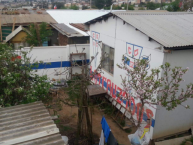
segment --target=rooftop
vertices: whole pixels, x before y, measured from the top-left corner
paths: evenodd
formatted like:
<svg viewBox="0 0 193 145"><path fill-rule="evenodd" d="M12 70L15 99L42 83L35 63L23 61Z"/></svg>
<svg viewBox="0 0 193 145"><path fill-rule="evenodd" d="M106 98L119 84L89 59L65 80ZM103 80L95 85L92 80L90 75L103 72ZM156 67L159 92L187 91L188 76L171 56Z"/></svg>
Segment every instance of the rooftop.
<svg viewBox="0 0 193 145"><path fill-rule="evenodd" d="M85 32L69 24L72 23L84 23L91 20L101 16L109 13L111 11L105 10L47 10L47 13L51 15L53 19L56 19L54 20L58 22L56 23L63 23L73 29L77 31L85 36L88 36L88 33Z"/></svg>
<svg viewBox="0 0 193 145"><path fill-rule="evenodd" d="M14 12L20 13L18 14L12 14L10 15L6 14L2 14L1 17L1 25L4 26L12 26L12 25L14 21L14 17L15 19L15 24L16 26L23 25L21 26L28 25L35 22L36 23L46 22L49 23L58 23L44 10L37 10L39 11L31 10L19 10Z"/></svg>
<svg viewBox="0 0 193 145"><path fill-rule="evenodd" d="M68 36L69 37L77 37L80 36L78 37L82 36L83 36L83 35L73 29L66 25L62 23L61 25L61 23L59 24L55 23L57 24L49 24L59 32L64 35Z"/></svg>
<svg viewBox="0 0 193 145"><path fill-rule="evenodd" d="M167 12L161 11L163 12L157 11L132 11L133 12L129 11L125 12L112 12L92 20L84 23L88 25L109 17L113 16L117 16L118 17L127 23L131 25L148 36L152 39L156 41L165 47L165 49L175 49L188 48L192 48L193 44L193 13L185 12Z"/></svg>
<svg viewBox="0 0 193 145"><path fill-rule="evenodd" d="M60 145L65 145L60 134L59 135L59 130L54 123L50 116L48 111L45 107L42 102L34 102L34 103L19 105L0 109L0 144L3 145L9 145L13 144L22 145L33 145L38 144L36 145L44 144L55 145L53 144Z"/></svg>

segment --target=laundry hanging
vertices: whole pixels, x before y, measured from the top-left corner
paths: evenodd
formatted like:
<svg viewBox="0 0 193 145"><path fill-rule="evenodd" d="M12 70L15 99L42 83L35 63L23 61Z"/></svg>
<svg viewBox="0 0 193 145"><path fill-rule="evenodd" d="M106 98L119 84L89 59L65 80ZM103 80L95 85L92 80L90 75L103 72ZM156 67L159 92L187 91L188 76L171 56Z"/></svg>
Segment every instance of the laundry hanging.
<svg viewBox="0 0 193 145"><path fill-rule="evenodd" d="M106 121L104 116L103 116L101 121L102 127L104 133L105 139L105 143L107 143L110 132L110 129Z"/></svg>
<svg viewBox="0 0 193 145"><path fill-rule="evenodd" d="M101 135L99 145L104 145L104 134L102 129L101 131Z"/></svg>
<svg viewBox="0 0 193 145"><path fill-rule="evenodd" d="M107 145L118 145L118 143L114 136L112 132L110 131L109 137L108 138Z"/></svg>

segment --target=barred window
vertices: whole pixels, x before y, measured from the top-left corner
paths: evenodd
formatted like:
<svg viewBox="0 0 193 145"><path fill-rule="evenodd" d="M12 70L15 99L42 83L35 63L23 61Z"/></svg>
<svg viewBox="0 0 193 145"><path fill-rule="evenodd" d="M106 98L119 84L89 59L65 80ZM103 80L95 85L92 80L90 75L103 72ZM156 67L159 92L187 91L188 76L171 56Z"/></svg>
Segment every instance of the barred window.
<svg viewBox="0 0 193 145"><path fill-rule="evenodd" d="M111 47L104 44L102 46L102 68L108 72L112 74L114 73L114 48Z"/></svg>

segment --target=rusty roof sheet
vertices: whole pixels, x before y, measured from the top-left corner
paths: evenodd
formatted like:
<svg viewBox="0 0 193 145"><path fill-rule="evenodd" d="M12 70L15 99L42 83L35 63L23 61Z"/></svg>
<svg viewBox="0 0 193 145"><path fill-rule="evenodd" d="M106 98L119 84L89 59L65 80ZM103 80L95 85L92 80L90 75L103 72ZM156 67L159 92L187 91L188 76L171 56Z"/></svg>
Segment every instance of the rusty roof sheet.
<svg viewBox="0 0 193 145"><path fill-rule="evenodd" d="M18 15L1 15L1 24L2 26L6 26L10 25L9 26L13 24L14 18L16 18L15 25L29 25L31 23L35 23L33 22L39 23L43 22L50 23L58 23L48 14L22 14Z"/></svg>
<svg viewBox="0 0 193 145"><path fill-rule="evenodd" d="M85 25L82 23L70 23L70 25L72 25L74 27L78 28L78 29L83 31L86 32L88 31L86 30L85 29Z"/></svg>
<svg viewBox="0 0 193 145"><path fill-rule="evenodd" d="M79 37L84 36L78 32L77 31L62 23L58 24L49 24L59 32L64 35L68 36L69 37Z"/></svg>
<svg viewBox="0 0 193 145"><path fill-rule="evenodd" d="M59 133L59 130L51 118L48 111L45 107L42 102L34 102L34 103L19 105L0 109L0 144L3 145L10 145L14 144L19 145L34 145L38 144L38 145L42 144L51 145L65 145Z"/></svg>

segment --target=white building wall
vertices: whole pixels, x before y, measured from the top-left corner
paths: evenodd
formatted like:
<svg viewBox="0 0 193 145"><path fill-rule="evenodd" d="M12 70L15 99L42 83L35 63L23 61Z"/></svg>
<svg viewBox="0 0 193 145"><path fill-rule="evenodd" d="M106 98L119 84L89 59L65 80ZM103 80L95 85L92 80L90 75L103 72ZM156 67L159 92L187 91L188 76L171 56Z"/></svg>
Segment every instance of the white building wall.
<svg viewBox="0 0 193 145"><path fill-rule="evenodd" d="M172 111L168 111L164 108L162 107L158 107L156 115L156 119L154 133L153 138L157 138L186 131L192 126L193 126L193 99L189 99L185 102L181 104L184 105L189 105L190 107L190 109L186 109L182 106L180 105L173 110ZM183 79L186 81L180 84L182 85L180 87L185 89L187 84L193 83L193 76L192 78L193 70L193 62L192 64L193 56L193 50L180 50L178 51L173 51L170 53L166 53L164 57L164 63L167 62L169 62L171 64L171 68L180 66L184 69L187 69L185 68L189 67L189 71L183 76Z"/></svg>
<svg viewBox="0 0 193 145"><path fill-rule="evenodd" d="M75 44L77 45L58 46L39 47L34 47L30 52L28 56L29 57L31 57L31 60L42 61L45 63L44 65L40 65L37 69L38 70L37 73L39 75L47 75L49 79L58 79L67 78L69 73L66 73L62 75L56 75L58 71L58 73L60 73L67 69L69 67L70 63L70 58L69 60L70 53L82 53L80 52L86 53L86 58L88 62L90 55L89 47L90 48L89 44ZM73 68L73 72L75 72L79 73L81 69L77 68ZM82 60L82 58L78 56L78 57L73 58L73 60ZM25 51L29 51L30 50L29 46L28 48L24 48ZM47 63L51 63L51 66L50 64L46 64ZM83 50L84 47L84 52Z"/></svg>
<svg viewBox="0 0 193 145"><path fill-rule="evenodd" d="M104 20L91 25L90 28L91 36L94 38L91 38L90 43L91 43L90 50L90 55L93 56L98 52L100 53L97 57L97 61L92 62L92 71L94 71L96 67L99 63L101 55L101 49L95 45L96 41L101 41L105 44L115 48L114 63L114 74L107 73L104 69L103 74L101 74L102 78L100 81L100 85L105 87L102 88L106 89L105 83L103 84L104 81L108 82L109 90L111 85L114 89L116 84L117 87L117 91L121 92L120 91L122 87L121 84L121 79L120 75L126 76L125 75L126 72L118 68L116 65L121 63L122 57L125 53L128 57L127 51L128 45L125 43L131 43L133 48L134 45L134 49L139 48L141 56L147 55L146 56L152 55L151 56L151 68L158 68L163 63L163 59L164 55L161 50L155 48L160 47L160 46L161 45L154 41L148 41L148 37L139 31L135 30L135 28L128 24L123 24L123 22L121 19L117 18L110 17L106 22ZM143 119L146 120L147 118L148 111L146 110L150 109L151 110L153 114L152 118L152 125L149 133L149 137L152 138L154 124L155 122L155 116L156 110L151 107L147 106L145 108L144 115ZM94 80L94 82L99 84L99 81ZM123 106L126 106L125 103L121 102ZM111 97L112 95L108 90L108 92ZM135 100L137 105L139 101ZM95 36L98 35L98 38Z"/></svg>

